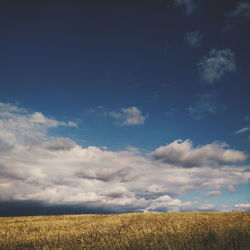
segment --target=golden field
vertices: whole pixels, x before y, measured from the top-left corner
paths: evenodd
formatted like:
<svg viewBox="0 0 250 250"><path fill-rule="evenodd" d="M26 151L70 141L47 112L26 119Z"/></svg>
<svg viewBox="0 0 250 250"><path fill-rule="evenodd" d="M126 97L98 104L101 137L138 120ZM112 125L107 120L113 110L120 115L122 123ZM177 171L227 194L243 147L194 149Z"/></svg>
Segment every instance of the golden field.
<svg viewBox="0 0 250 250"><path fill-rule="evenodd" d="M98 215L71 215L49 216L7 217L0 218L0 249L25 249L29 248L36 249L182 249L180 250L189 249L196 250L209 249L250 249L250 212L233 212L231 213L162 213L140 214L120 214Z"/></svg>

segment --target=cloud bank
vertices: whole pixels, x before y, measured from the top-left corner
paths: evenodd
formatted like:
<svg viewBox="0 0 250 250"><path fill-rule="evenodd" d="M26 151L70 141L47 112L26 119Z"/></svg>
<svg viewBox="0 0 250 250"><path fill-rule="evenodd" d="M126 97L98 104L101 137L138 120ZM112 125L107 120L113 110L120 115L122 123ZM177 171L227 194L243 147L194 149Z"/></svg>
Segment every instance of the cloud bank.
<svg viewBox="0 0 250 250"><path fill-rule="evenodd" d="M0 103L0 202L20 202L46 204L46 206L67 206L71 205L86 211L139 212L166 211L187 211L196 205L191 201L183 201L177 196L192 190L214 190L218 187L232 189L234 185L246 183L250 177L249 166L236 166L232 164L246 160L246 155L242 152L230 149L223 143L214 143L194 148L190 140L182 141L178 140L157 149L149 154L143 154L138 149L118 151L113 151L93 146L83 147L69 138L63 137L53 137L48 133L51 127L70 126L70 122L64 122L49 118L38 112L31 113L14 105Z"/></svg>

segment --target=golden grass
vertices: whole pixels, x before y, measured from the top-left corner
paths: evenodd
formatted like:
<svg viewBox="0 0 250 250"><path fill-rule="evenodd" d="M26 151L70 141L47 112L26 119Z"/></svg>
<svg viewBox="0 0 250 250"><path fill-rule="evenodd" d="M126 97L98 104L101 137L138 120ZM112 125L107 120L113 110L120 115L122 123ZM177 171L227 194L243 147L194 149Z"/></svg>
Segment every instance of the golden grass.
<svg viewBox="0 0 250 250"><path fill-rule="evenodd" d="M250 249L250 213L245 212L239 213L236 212L232 213L164 213L142 214L80 215L46 216L16 217L12 217L0 218L0 249L25 249L29 248L38 249L182 249L180 250L189 249L196 250L209 249Z"/></svg>

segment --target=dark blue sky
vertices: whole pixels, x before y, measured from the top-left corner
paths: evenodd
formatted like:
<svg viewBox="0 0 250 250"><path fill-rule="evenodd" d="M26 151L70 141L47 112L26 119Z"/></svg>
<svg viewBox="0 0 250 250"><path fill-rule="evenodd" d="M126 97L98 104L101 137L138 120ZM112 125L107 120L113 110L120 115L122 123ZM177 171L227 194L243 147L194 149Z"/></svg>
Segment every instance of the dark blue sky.
<svg viewBox="0 0 250 250"><path fill-rule="evenodd" d="M105 146L114 151L123 150L130 146L138 148L144 152L151 152L162 145L166 145L177 139L191 140L194 146L210 144L215 141L225 142L234 149L250 154L250 73L249 69L250 47L250 2L245 0L241 1L225 0L198 1L193 0L117 1L59 1L0 1L0 102L24 108L29 112L40 112L52 119L75 122L77 126L49 128L50 136L69 137L83 147L92 145L98 147ZM241 164L248 164L248 160Z"/></svg>

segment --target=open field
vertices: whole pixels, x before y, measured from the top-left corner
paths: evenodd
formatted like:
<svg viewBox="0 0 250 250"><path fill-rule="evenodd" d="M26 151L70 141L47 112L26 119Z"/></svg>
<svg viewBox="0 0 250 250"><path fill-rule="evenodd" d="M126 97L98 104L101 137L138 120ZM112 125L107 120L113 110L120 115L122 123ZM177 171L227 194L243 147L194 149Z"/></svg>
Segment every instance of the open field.
<svg viewBox="0 0 250 250"><path fill-rule="evenodd" d="M154 249L237 249L250 249L250 213L245 212L239 213L236 212L232 213L164 213L143 214L79 215L48 216L14 217L0 218L0 249L23 249L27 248L46 249Z"/></svg>

